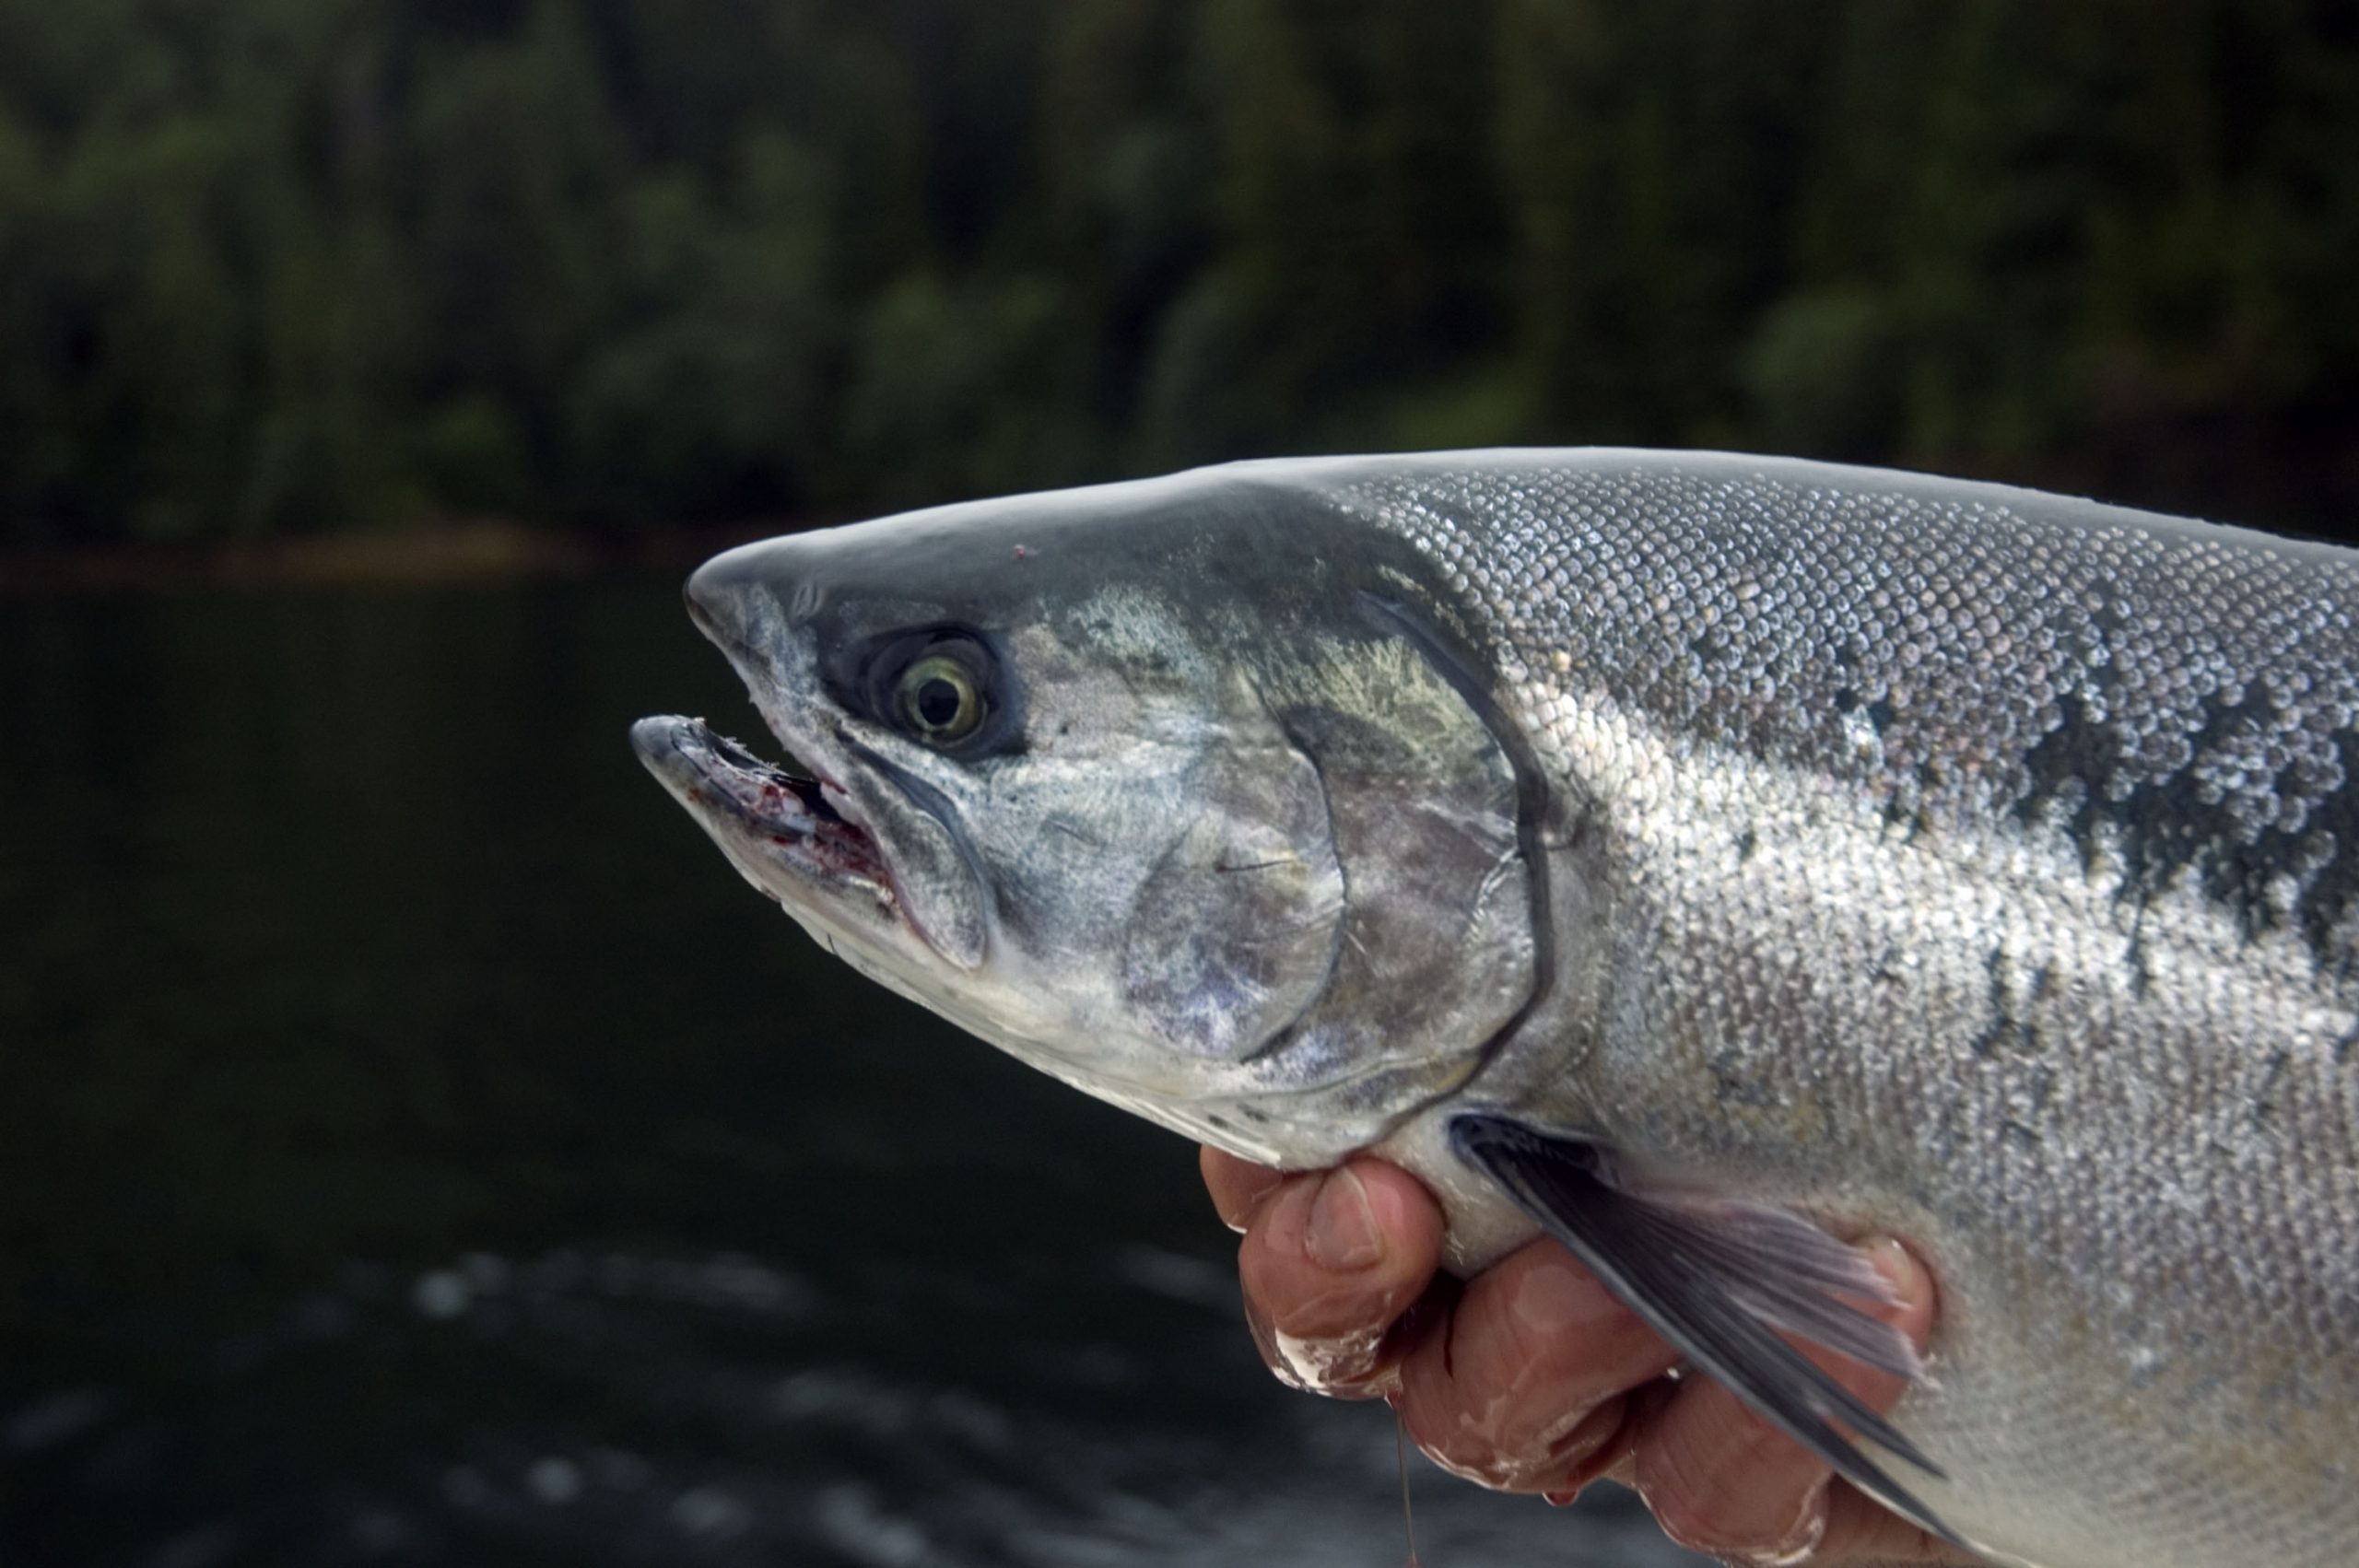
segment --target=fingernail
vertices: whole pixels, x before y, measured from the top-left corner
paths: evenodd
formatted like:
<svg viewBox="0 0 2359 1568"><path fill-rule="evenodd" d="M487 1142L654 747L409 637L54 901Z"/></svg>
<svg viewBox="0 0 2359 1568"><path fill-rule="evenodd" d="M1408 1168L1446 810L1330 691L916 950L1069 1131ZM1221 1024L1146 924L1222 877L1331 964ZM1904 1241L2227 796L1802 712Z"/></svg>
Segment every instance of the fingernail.
<svg viewBox="0 0 2359 1568"><path fill-rule="evenodd" d="M1332 1271L1356 1271L1373 1265L1383 1257L1383 1246L1365 1187L1356 1174L1347 1168L1331 1173L1324 1180L1312 1207L1306 1242L1310 1258Z"/></svg>
<svg viewBox="0 0 2359 1568"><path fill-rule="evenodd" d="M1543 1492L1544 1500L1552 1506L1559 1508L1568 1507L1578 1501L1581 1489L1574 1488L1567 1490Z"/></svg>
<svg viewBox="0 0 2359 1568"><path fill-rule="evenodd" d="M1888 1283L1895 1300L1904 1301L1913 1299L1923 1291L1925 1282L1922 1270L1911 1253L1896 1239L1882 1235L1871 1235L1859 1244L1873 1266Z"/></svg>

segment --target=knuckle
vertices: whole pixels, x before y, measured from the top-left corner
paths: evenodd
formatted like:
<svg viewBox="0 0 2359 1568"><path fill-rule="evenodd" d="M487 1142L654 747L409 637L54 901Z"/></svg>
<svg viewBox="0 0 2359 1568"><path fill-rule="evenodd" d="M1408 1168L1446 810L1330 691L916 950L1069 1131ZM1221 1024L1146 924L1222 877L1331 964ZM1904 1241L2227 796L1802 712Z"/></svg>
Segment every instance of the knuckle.
<svg viewBox="0 0 2359 1568"><path fill-rule="evenodd" d="M1674 1543L1696 1552L1743 1560L1750 1556L1760 1544L1744 1539L1741 1521L1731 1516L1731 1512L1710 1493L1685 1489L1675 1489L1661 1493L1648 1493L1648 1503L1661 1528Z"/></svg>
<svg viewBox="0 0 2359 1568"><path fill-rule="evenodd" d="M1384 1293L1332 1289L1316 1293L1265 1293L1261 1299L1275 1333L1284 1337L1319 1344L1335 1343L1371 1347L1381 1340L1395 1314Z"/></svg>
<svg viewBox="0 0 2359 1568"><path fill-rule="evenodd" d="M1489 1439L1459 1419L1428 1420L1422 1423L1403 1410L1412 1441L1439 1468L1458 1478L1495 1490L1510 1490L1516 1476Z"/></svg>
<svg viewBox="0 0 2359 1568"><path fill-rule="evenodd" d="M1534 1492L1560 1490L1585 1475L1587 1466L1622 1429L1626 1401L1617 1397L1599 1404L1550 1412L1547 1420L1517 1408L1512 1397L1484 1398L1446 1383L1438 1387L1404 1376L1399 1406L1409 1436L1438 1466L1453 1475L1499 1492Z"/></svg>
<svg viewBox="0 0 2359 1568"><path fill-rule="evenodd" d="M1715 1384L1686 1389L1663 1406L1638 1445L1636 1469L1637 1489L1667 1535L1689 1550L1761 1563L1808 1562L1826 1528L1828 1476L1825 1467Z"/></svg>
<svg viewBox="0 0 2359 1568"><path fill-rule="evenodd" d="M1645 1494L1660 1527L1678 1546L1748 1568L1787 1568L1818 1560L1816 1550L1825 1534L1824 1482L1804 1494L1782 1526L1766 1526L1755 1497L1743 1496L1733 1486L1716 1489L1688 1487Z"/></svg>
<svg viewBox="0 0 2359 1568"><path fill-rule="evenodd" d="M1653 1444L1639 1457L1639 1491L1661 1530L1681 1547L1708 1555L1747 1556L1763 1545L1752 1538L1747 1503L1738 1492L1743 1481L1708 1473L1691 1463L1680 1445Z"/></svg>
<svg viewBox="0 0 2359 1568"><path fill-rule="evenodd" d="M1554 1387L1565 1406L1589 1406L1660 1375L1672 1354L1661 1340L1604 1288L1588 1270L1551 1244L1542 1242L1508 1258L1467 1295L1475 1321L1468 1339L1496 1376L1517 1387Z"/></svg>
<svg viewBox="0 0 2359 1568"><path fill-rule="evenodd" d="M1516 1310L1498 1294L1486 1299L1481 1328L1493 1359L1508 1372L1511 1380L1520 1382L1540 1369L1555 1369L1567 1359L1567 1337L1553 1325L1535 1321Z"/></svg>

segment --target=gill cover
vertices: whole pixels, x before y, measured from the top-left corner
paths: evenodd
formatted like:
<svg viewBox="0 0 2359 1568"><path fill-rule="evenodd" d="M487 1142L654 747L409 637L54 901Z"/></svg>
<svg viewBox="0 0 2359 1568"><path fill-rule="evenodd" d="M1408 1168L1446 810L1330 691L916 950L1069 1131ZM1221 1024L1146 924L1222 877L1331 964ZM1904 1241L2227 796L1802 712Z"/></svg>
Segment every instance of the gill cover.
<svg viewBox="0 0 2359 1568"><path fill-rule="evenodd" d="M1548 971L1546 863L1538 851L1538 820L1547 804L1536 770L1520 766L1522 743L1480 691L1471 672L1427 625L1392 598L1360 590L1354 608L1376 637L1347 660L1307 669L1299 685L1273 694L1284 726L1317 768L1345 883L1345 917L1326 986L1316 1001L1273 1047L1306 1082L1356 1080L1358 1095L1372 1105L1394 1101L1412 1084L1424 1101L1461 1086L1543 988Z"/></svg>

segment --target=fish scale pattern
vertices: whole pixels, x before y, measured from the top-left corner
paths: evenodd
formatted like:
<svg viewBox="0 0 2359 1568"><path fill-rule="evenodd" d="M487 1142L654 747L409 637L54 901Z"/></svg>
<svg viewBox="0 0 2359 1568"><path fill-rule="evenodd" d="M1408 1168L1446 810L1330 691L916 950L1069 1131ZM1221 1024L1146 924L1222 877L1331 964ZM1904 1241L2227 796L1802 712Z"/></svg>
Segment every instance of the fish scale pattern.
<svg viewBox="0 0 2359 1568"><path fill-rule="evenodd" d="M2185 874L2254 930L2286 927L2347 965L2359 874L2358 556L2329 548L1996 486L1928 486L1911 476L1736 458L1607 458L1553 465L1403 471L1344 486L1341 502L1415 544L1496 626L1501 666L1541 686L1598 693L1684 736L1852 780L1878 794L1897 825L1945 825L2004 813L2069 832L2088 860L2149 895Z"/></svg>
<svg viewBox="0 0 2359 1568"><path fill-rule="evenodd" d="M2208 1568L2253 1555L2286 1568L2343 1564L2359 1528L2359 1014L2351 967L2359 861L2358 556L2024 490L1786 461L1690 454L1566 452L1393 462L1324 475L1325 501L1413 544L1496 672L1499 688L1559 787L1589 795L1608 854L1619 968L1596 1059L1537 1092L1543 1112L1670 1166L1824 1213L1864 1216L1926 1248L1944 1284L1933 1381L1902 1405L1899 1425L1954 1472L1921 1491L1947 1523L2038 1568Z"/></svg>

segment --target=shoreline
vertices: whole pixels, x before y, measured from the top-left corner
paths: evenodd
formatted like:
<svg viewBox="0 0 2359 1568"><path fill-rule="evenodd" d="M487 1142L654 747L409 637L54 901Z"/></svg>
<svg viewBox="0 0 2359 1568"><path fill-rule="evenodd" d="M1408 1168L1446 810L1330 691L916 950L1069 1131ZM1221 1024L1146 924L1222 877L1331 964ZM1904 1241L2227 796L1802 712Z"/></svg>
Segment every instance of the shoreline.
<svg viewBox="0 0 2359 1568"><path fill-rule="evenodd" d="M0 599L55 593L137 591L193 588L241 591L293 588L421 587L604 575L673 568L685 569L732 545L820 524L769 520L731 525L659 530L627 537L597 536L504 522L453 523L316 537L210 545L123 545L0 554Z"/></svg>

